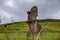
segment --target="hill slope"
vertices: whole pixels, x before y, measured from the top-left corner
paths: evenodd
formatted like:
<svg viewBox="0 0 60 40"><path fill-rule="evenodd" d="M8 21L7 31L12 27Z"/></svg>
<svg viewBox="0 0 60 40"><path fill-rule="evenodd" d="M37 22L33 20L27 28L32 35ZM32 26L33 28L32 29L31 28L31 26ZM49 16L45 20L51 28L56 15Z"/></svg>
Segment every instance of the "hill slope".
<svg viewBox="0 0 60 40"><path fill-rule="evenodd" d="M4 29L0 24L0 40L6 40L6 39L9 39L9 40L26 40L26 35L28 31L29 30L27 22L18 22L18 23L16 22L16 23L12 23L7 25L8 27ZM60 37L60 22L42 22L42 21L38 21L38 23L41 24L43 29L45 28L46 30L45 30L42 32L42 35L40 36L40 40L59 40L60 38L59 38ZM49 23L50 23L50 24ZM49 24L49 25L48 24ZM6 29L6 30L5 30ZM7 36L6 36L7 35Z"/></svg>

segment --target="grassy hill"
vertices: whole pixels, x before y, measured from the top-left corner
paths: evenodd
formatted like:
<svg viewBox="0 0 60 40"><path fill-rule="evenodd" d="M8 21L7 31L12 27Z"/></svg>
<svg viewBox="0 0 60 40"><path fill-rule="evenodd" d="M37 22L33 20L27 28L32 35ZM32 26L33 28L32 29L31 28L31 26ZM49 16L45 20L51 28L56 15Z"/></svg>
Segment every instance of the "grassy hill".
<svg viewBox="0 0 60 40"><path fill-rule="evenodd" d="M27 22L14 22L16 23L7 24L7 27L6 28L1 25L0 26L0 40L26 40L27 36L26 38L26 35L29 29L28 26ZM46 22L38 21L39 24L41 24L42 28L46 30L43 30L41 37L40 35L40 40L60 40L60 22ZM29 40L31 40L30 38Z"/></svg>

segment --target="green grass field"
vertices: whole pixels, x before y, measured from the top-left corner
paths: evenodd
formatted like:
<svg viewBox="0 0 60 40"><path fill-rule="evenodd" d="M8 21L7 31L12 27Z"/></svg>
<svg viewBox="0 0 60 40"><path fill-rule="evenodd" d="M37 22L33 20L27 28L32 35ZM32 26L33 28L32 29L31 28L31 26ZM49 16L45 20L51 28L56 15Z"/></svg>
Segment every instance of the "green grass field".
<svg viewBox="0 0 60 40"><path fill-rule="evenodd" d="M18 22L20 23L16 23L8 25L7 24L8 27L4 29L0 24L0 40L26 40L27 36L26 38L26 35L29 29L28 26L29 25L25 22ZM39 39L42 40L60 40L60 22L51 22L50 23L47 27L46 25L50 22L40 22L38 23L41 24L43 29L45 28L50 30L44 30L42 33L42 34ZM29 40L31 40L30 38ZM5 31L5 29L6 29L6 30Z"/></svg>

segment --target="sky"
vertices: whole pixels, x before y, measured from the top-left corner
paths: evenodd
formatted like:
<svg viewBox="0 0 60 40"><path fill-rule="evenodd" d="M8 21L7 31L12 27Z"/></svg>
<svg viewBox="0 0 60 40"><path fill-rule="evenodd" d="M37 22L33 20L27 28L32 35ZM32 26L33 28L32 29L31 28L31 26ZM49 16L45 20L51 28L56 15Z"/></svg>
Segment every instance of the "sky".
<svg viewBox="0 0 60 40"><path fill-rule="evenodd" d="M15 22L20 21L24 21L28 20L27 18L28 14L27 16L27 11L29 11L32 7L36 5L38 8L38 15L37 19L60 19L60 0L0 0L0 18L2 22L0 22L1 23L11 23L12 21Z"/></svg>

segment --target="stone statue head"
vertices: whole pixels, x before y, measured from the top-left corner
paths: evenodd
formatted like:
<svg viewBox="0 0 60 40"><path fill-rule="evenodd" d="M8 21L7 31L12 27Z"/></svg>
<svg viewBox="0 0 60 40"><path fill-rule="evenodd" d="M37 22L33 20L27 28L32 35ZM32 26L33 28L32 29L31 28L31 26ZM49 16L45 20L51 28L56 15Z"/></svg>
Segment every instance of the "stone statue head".
<svg viewBox="0 0 60 40"><path fill-rule="evenodd" d="M31 21L36 20L37 14L38 16L38 11L37 6L33 6L30 10L30 11L27 12L28 16L28 21Z"/></svg>

